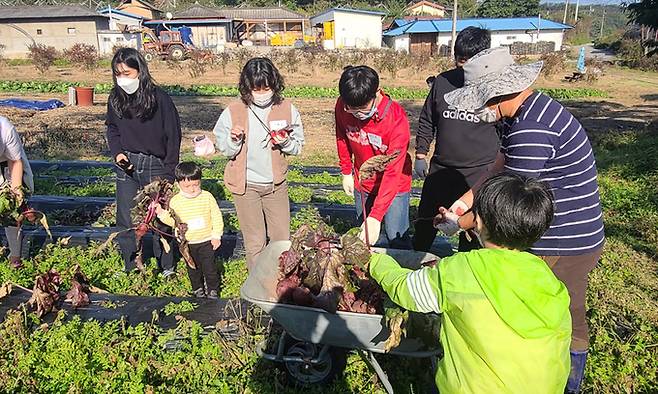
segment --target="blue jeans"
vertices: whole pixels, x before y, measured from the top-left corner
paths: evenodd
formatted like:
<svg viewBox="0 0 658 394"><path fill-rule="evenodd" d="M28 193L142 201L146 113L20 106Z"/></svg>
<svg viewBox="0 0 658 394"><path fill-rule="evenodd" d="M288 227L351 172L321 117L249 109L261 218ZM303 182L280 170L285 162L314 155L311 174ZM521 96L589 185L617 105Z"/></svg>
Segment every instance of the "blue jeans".
<svg viewBox="0 0 658 394"><path fill-rule="evenodd" d="M162 160L156 157L144 154L127 152L126 155L136 168L131 177L117 167L116 185L117 217L117 229L121 231L132 227L131 210L135 205L134 199L140 189L157 179L166 179L173 180L173 174L168 173ZM136 268L135 259L137 252L137 246L134 231L126 231L116 237L122 253L125 271L131 271ZM175 270L173 248L168 252L164 251L159 240L159 235L154 234L152 247L153 255L158 260L161 270Z"/></svg>
<svg viewBox="0 0 658 394"><path fill-rule="evenodd" d="M397 249L412 249L412 245L409 230L410 227L409 216L410 192L404 193L398 193L391 203L383 219L383 226L385 238L384 240L381 234L374 246L387 247ZM363 223L363 216L361 198L361 193L355 190L355 202L357 214L357 219L359 223ZM368 215L375 200L376 195L363 192L366 199L366 211Z"/></svg>

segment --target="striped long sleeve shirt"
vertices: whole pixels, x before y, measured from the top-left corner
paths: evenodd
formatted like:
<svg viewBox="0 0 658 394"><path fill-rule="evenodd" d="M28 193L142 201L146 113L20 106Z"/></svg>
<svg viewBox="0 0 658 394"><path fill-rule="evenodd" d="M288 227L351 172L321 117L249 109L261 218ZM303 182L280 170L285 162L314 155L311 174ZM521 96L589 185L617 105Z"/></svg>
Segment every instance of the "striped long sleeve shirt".
<svg viewBox="0 0 658 394"><path fill-rule="evenodd" d="M560 103L541 93L535 92L526 99L513 123L504 133L501 144L501 150L505 157L505 170L537 178L548 183L554 195L555 201L555 215L549 229L531 249L533 253L540 255L580 255L589 253L601 247L604 241L604 229L599 194L596 165L592 149L586 133L579 121Z"/></svg>
<svg viewBox="0 0 658 394"><path fill-rule="evenodd" d="M221 212L215 199L212 194L203 190L199 196L192 198L185 197L179 193L172 197L169 204L171 209L175 212L183 223L187 224L186 238L190 244L197 244L209 241L212 239L221 239L223 232L223 220ZM174 221L168 211L164 211L157 216L162 222L170 226L174 226Z"/></svg>

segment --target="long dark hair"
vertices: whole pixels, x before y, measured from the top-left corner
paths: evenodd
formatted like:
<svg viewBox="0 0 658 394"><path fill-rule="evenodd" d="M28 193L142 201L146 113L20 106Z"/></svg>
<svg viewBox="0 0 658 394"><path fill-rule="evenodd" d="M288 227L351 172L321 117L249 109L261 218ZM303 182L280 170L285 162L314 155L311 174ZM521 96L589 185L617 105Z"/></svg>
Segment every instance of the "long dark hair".
<svg viewBox="0 0 658 394"><path fill-rule="evenodd" d="M149 72L146 61L139 51L133 48L119 48L115 54L111 64L113 75L114 86L111 91L109 97L109 101L114 111L122 118L131 118L135 117L141 120L147 120L152 118L157 109L156 86ZM138 70L139 88L134 94L130 95L117 85L116 76L118 73L117 65L123 63L129 67Z"/></svg>
<svg viewBox="0 0 658 394"><path fill-rule="evenodd" d="M285 88L284 81L279 71L269 58L257 57L249 60L243 68L241 73L238 87L243 103L250 105L253 101L252 90L267 86L274 92L272 104L280 104L283 100L282 93Z"/></svg>

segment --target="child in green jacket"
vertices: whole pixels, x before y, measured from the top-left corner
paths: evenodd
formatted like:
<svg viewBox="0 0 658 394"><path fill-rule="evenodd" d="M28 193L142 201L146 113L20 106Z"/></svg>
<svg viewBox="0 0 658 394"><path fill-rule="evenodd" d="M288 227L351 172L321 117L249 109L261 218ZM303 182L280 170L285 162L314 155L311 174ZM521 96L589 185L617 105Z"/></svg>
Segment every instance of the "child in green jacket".
<svg viewBox="0 0 658 394"><path fill-rule="evenodd" d="M394 302L411 311L441 314L442 322L439 339L444 349L444 357L439 363L435 379L441 393L563 393L570 367L569 349L571 334L568 290L555 276L543 260L525 251L548 229L553 217L553 201L551 192L542 182L518 175L502 173L487 180L479 191L473 206L477 230L485 249L456 254L442 260L434 267L427 267L414 271L400 267L390 256L375 253L370 260L370 274L379 283Z"/></svg>

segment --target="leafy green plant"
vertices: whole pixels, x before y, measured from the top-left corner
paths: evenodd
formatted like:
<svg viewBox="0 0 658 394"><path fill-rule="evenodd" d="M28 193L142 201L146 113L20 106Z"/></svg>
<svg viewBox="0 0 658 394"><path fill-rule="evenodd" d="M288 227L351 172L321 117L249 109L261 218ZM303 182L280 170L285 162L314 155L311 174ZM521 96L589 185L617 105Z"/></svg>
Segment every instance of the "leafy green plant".
<svg viewBox="0 0 658 394"><path fill-rule="evenodd" d="M178 303L173 302L168 304L164 306L163 312L168 316L194 311L198 306L198 304L187 301L182 301Z"/></svg>

